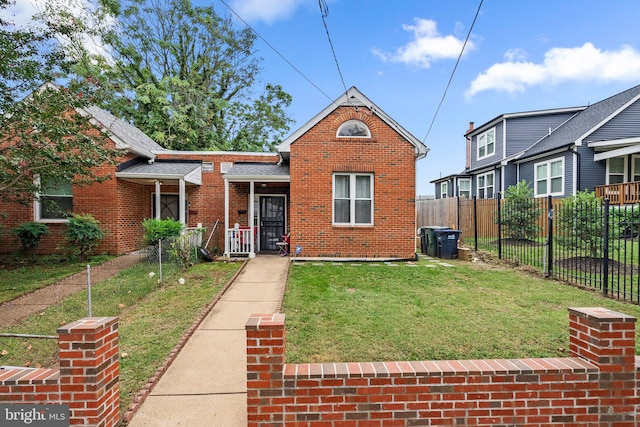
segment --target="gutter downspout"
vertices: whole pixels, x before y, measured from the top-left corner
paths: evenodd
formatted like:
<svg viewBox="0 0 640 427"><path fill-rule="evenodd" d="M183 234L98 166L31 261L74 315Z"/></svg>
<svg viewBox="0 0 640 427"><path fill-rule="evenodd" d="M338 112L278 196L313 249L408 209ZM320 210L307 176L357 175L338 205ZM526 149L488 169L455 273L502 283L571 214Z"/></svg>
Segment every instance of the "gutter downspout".
<svg viewBox="0 0 640 427"><path fill-rule="evenodd" d="M581 167L581 157L577 146L573 146L573 150L570 146L569 150L573 152L574 156L574 169L575 167L574 176L574 182L572 194L573 196L577 196L577 192L580 187L580 181L581 175L580 171Z"/></svg>

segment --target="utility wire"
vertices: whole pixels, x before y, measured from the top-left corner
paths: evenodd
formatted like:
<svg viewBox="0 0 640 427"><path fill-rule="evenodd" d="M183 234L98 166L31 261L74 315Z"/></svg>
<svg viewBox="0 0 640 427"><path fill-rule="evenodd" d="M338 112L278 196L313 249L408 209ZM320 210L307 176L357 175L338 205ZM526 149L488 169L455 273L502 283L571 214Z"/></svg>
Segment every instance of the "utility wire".
<svg viewBox="0 0 640 427"><path fill-rule="evenodd" d="M326 21L326 17L328 16L329 12L328 6L325 0L317 0L320 8L322 19L331 49L338 72L344 89L345 94L347 94L347 90L346 86L339 64L335 50L332 41L328 27ZM348 103L350 101L347 99Z"/></svg>
<svg viewBox="0 0 640 427"><path fill-rule="evenodd" d="M331 101L333 101L333 99L323 91L301 71L296 67L282 54L263 37L253 28L237 13L223 0L218 0L228 9L248 28L270 48L278 55L293 69L301 76L311 84L317 90Z"/></svg>
<svg viewBox="0 0 640 427"><path fill-rule="evenodd" d="M424 144L431 131L439 111L443 103L446 96L459 63L471 34L474 26L477 19L483 3L483 0L480 0L476 13L467 35L460 53L458 57L447 84L445 90L439 103L433 118L426 134L423 140Z"/></svg>

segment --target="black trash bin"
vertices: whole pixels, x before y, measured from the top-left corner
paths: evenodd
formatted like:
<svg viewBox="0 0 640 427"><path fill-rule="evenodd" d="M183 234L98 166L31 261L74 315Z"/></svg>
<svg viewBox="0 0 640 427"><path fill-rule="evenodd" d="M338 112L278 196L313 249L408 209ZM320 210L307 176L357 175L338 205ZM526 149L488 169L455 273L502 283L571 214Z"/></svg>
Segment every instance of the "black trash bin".
<svg viewBox="0 0 640 427"><path fill-rule="evenodd" d="M447 259L458 259L458 254L457 245L461 231L457 230L446 229L444 230L434 230L436 238L436 243L437 251L436 256L440 258Z"/></svg>
<svg viewBox="0 0 640 427"><path fill-rule="evenodd" d="M423 252L430 256L437 257L437 243L436 236L435 232L439 230L450 230L450 228L445 226L427 226L421 227L421 231L424 233L423 248ZM423 235L421 233L421 238Z"/></svg>

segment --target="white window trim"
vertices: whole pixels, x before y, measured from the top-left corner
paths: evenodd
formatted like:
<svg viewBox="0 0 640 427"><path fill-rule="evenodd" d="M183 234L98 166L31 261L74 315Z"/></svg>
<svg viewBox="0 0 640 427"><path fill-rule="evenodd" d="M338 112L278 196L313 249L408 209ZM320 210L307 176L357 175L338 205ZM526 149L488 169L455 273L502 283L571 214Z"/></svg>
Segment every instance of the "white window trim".
<svg viewBox="0 0 640 427"><path fill-rule="evenodd" d="M541 162L534 163L534 197L563 196L565 192L565 157L560 157ZM537 171L539 165L547 164L548 175L550 175L551 171L551 163L554 163L558 161L562 162L562 172L561 179L562 187L561 191L557 192L550 192L551 188L551 176L546 176L547 186L547 192L543 194L537 194L537 184L538 180Z"/></svg>
<svg viewBox="0 0 640 427"><path fill-rule="evenodd" d="M476 153L477 155L477 160L481 160L490 157L494 156L496 151L496 131L495 127L488 130L481 134L476 137L477 147ZM493 151L489 154L486 149L486 140L487 140L486 136L492 132L493 134ZM480 157L480 150L481 146L485 148L485 155ZM480 140L484 135L484 144L480 145Z"/></svg>
<svg viewBox="0 0 640 427"><path fill-rule="evenodd" d="M467 198L471 199L472 191L471 178L460 178L458 181L458 192L457 196L462 198L462 192L468 192L468 194ZM469 186L468 189L462 190L461 191L460 184L462 182L467 182Z"/></svg>
<svg viewBox="0 0 640 427"><path fill-rule="evenodd" d="M640 155L633 155L631 161L631 166L632 170L631 171L631 180L633 180L634 176L639 175L640 175L640 170L636 171L635 168L635 161L636 159L640 159Z"/></svg>
<svg viewBox="0 0 640 427"><path fill-rule="evenodd" d="M369 227L374 225L374 175L371 173L359 173L337 172L332 175L332 223L334 226ZM335 176L344 176L350 176L350 212L352 213L350 217L350 222L335 222L335 205L336 193ZM355 223L355 200L371 200L371 223ZM356 199L355 195L356 193L356 176L366 176L370 177L370 192L371 196L370 199Z"/></svg>
<svg viewBox="0 0 640 427"><path fill-rule="evenodd" d="M485 189L484 193L484 197L481 198L484 199L491 199L495 198L496 191L495 190L496 187L495 172L493 171L477 175L476 180L476 193L479 200L480 198L479 194L481 189ZM493 177L493 183L491 186L487 186L486 183L486 177L490 175L494 176ZM479 181L481 177L485 177L485 186L481 187L480 188ZM486 189L490 187L493 188L493 190L490 198L488 195Z"/></svg>
<svg viewBox="0 0 640 427"><path fill-rule="evenodd" d="M360 120L356 119L352 119L346 121L339 126L336 132L336 138L360 138L371 139L371 132L369 128L365 123ZM365 131L366 135L340 135L341 130L352 124L361 125Z"/></svg>
<svg viewBox="0 0 640 427"><path fill-rule="evenodd" d="M443 199L448 197L448 182L442 182L440 185L440 197L443 198Z"/></svg>
<svg viewBox="0 0 640 427"><path fill-rule="evenodd" d="M627 183L628 160L627 156L624 156L623 159L624 163L623 170L623 179L622 183ZM613 158L610 158L606 160L606 185L610 185L610 162Z"/></svg>
<svg viewBox="0 0 640 427"><path fill-rule="evenodd" d="M42 204L40 200L41 195L38 191L35 195L33 206L34 212L34 221L42 223L68 223L70 219L66 218L42 218ZM40 184L40 175L35 175L34 179L34 183L39 186ZM73 194L71 197L73 198Z"/></svg>

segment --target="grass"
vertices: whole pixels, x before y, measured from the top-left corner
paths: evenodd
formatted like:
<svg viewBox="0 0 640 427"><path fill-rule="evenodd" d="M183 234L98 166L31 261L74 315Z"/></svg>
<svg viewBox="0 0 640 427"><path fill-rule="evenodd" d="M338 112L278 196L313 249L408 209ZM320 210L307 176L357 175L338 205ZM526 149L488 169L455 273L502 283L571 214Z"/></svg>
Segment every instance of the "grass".
<svg viewBox="0 0 640 427"><path fill-rule="evenodd" d="M214 299L239 267L240 263L201 263L180 274L185 280L185 285L178 285L177 276L167 280L161 287L157 282L157 277L150 278L148 264L139 264L122 272L117 276L92 287L93 316L120 316L119 324L121 363L120 367L121 407L123 413L132 402L135 395L161 365L182 336L202 312L205 306ZM60 304L27 319L19 325L1 331L13 333L53 335L58 327L87 315L87 291L81 291L66 299ZM7 354L0 356L0 365L13 366L35 366L49 367L57 365L57 341L14 338L0 338L0 352Z"/></svg>
<svg viewBox="0 0 640 427"><path fill-rule="evenodd" d="M12 300L18 297L54 283L61 279L84 270L87 264L86 262L76 262L68 263L64 257L49 256L51 257L40 257L35 264L31 262L25 263L21 263L14 260L3 260L0 265L0 303ZM111 258L107 256L98 256L90 258L89 265L97 265Z"/></svg>
<svg viewBox="0 0 640 427"><path fill-rule="evenodd" d="M640 307L604 298L595 293L537 277L525 272L509 268L454 260L451 267L437 266L433 268L426 267L429 261L421 260L413 267L400 262L397 266L385 265L324 263L319 265L308 263L292 266L282 311L287 315L287 363L410 360L543 357L568 356L568 307L601 306L639 317Z"/></svg>

